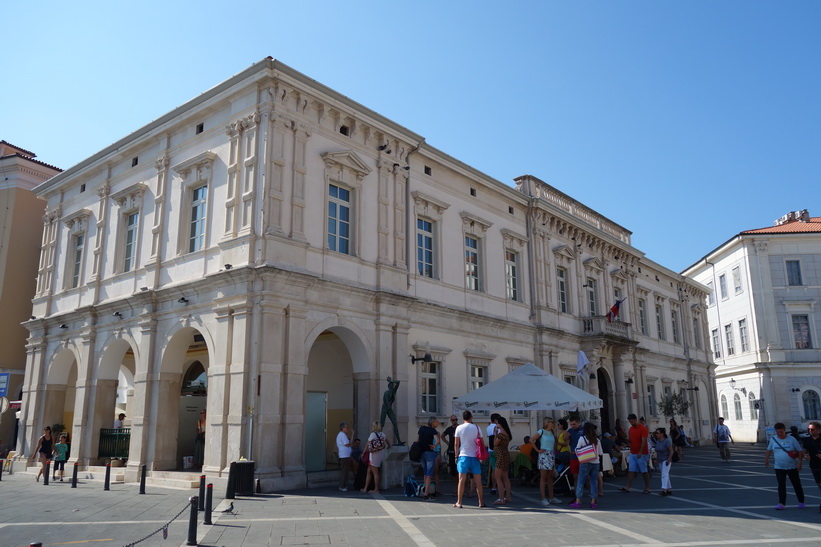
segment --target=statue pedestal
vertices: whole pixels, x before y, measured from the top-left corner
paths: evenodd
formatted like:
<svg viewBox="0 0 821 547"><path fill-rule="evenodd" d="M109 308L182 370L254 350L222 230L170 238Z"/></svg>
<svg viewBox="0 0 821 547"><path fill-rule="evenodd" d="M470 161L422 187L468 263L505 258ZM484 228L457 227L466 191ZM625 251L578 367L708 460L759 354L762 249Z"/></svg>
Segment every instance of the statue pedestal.
<svg viewBox="0 0 821 547"><path fill-rule="evenodd" d="M387 452L383 459L380 471L380 490L388 488L399 487L403 487L407 476L411 473L412 469L411 463L408 457L409 447L405 446L392 446Z"/></svg>

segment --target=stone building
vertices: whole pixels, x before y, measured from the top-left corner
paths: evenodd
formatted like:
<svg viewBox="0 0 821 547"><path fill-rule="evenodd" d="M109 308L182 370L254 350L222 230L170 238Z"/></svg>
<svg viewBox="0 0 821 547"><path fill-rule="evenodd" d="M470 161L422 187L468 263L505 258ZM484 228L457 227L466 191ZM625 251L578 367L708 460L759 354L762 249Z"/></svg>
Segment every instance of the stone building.
<svg viewBox="0 0 821 547"><path fill-rule="evenodd" d="M37 198L31 190L61 170L37 159L35 154L3 140L0 143L0 311L0 346L3 350L0 354L0 394L11 401L10 407L0 417L0 436L6 448L14 448L17 435L16 412L20 410L20 403L26 363L26 342L29 332L22 324L29 320L39 255L40 234L43 226L42 219L45 203Z"/></svg>
<svg viewBox="0 0 821 547"><path fill-rule="evenodd" d="M203 471L215 477L241 456L254 460L263 489L303 487L314 474L334 467L334 439L341 421L352 422L363 441L379 411L388 376L400 382L396 406L398 432L386 423L389 436L414 440L418 427L432 415L448 416L451 400L529 361L601 396L606 406L595 418L607 428L633 410L658 421L656 399L666 393L683 392L694 404L684 421L697 439L707 433L715 406L713 368L706 346L705 287L645 258L630 242L632 233L534 177L520 176L511 187L427 145L423 137L268 57L38 187L47 208L30 337L20 446L30 454L40 427L60 415L73 427L72 457L84 465L99 463L100 429L109 427L119 398L128 416L131 436L126 479L134 480L140 464L153 471L178 469L193 449L195 422L200 409L208 408ZM531 432L541 417L524 409L510 414L516 438ZM583 348L592 363L582 377L575 376L576 355ZM616 322L604 317L617 298L623 302Z"/></svg>
<svg viewBox="0 0 821 547"><path fill-rule="evenodd" d="M711 288L706 305L712 350L715 362L719 410L737 440L754 442L765 439L767 427L779 422L805 429L809 421L821 419L821 350L818 343L818 327L821 323L821 310L815 308L821 300L821 217L810 217L807 209L789 213L775 221L773 226L743 231L731 238L683 272Z"/></svg>

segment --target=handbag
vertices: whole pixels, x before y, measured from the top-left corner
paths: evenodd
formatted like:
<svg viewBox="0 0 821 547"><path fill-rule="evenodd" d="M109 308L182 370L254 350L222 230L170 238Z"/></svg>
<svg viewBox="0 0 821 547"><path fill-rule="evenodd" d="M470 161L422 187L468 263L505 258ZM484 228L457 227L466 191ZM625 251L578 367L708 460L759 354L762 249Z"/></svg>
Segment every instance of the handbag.
<svg viewBox="0 0 821 547"><path fill-rule="evenodd" d="M783 450L788 453L788 454L791 458L796 459L798 458L800 454L798 451L792 450L787 450L777 441L774 442Z"/></svg>
<svg viewBox="0 0 821 547"><path fill-rule="evenodd" d="M370 464L370 452L366 450L362 453L360 460L362 464L366 465L366 466Z"/></svg>
<svg viewBox="0 0 821 547"><path fill-rule="evenodd" d="M484 445L483 440L481 436L481 430L476 426L479 433L475 440L476 444L476 456L479 461L484 461L488 459L489 455L487 447Z"/></svg>
<svg viewBox="0 0 821 547"><path fill-rule="evenodd" d="M589 463L596 460L597 456L595 446L592 444L590 444L576 450L576 455L580 463Z"/></svg>
<svg viewBox="0 0 821 547"><path fill-rule="evenodd" d="M377 434L375 439L370 440L368 444L368 448L370 452L377 452L383 450L385 446L381 436Z"/></svg>
<svg viewBox="0 0 821 547"><path fill-rule="evenodd" d="M424 451L424 447L421 443L417 442L413 442L409 450L409 457L410 461L417 462L421 461L422 454Z"/></svg>

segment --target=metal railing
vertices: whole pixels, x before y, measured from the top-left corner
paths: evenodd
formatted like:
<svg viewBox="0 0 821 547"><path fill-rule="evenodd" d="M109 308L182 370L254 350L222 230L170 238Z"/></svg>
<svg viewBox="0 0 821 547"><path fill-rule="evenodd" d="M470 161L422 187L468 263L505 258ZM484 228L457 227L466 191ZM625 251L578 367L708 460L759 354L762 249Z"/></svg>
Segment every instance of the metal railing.
<svg viewBox="0 0 821 547"><path fill-rule="evenodd" d="M130 428L120 428L116 429L101 429L100 433L98 453L98 458L128 458L130 441Z"/></svg>

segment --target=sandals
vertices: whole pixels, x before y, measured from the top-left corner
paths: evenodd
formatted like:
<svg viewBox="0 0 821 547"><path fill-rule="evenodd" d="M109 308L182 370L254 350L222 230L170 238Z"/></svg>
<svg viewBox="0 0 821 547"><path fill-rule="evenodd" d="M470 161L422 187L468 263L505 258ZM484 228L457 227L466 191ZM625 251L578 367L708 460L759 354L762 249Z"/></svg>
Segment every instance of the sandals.
<svg viewBox="0 0 821 547"><path fill-rule="evenodd" d="M495 505L503 505L507 502L503 499L499 498L492 503Z"/></svg>
<svg viewBox="0 0 821 547"><path fill-rule="evenodd" d="M455 508L459 508L461 509L463 507L462 504L454 503L452 506Z"/></svg>
<svg viewBox="0 0 821 547"><path fill-rule="evenodd" d="M629 490L624 487L619 487L618 491L622 493L630 493L630 490Z"/></svg>
<svg viewBox="0 0 821 547"><path fill-rule="evenodd" d="M653 493L649 490L646 489L642 491L642 494L649 494Z"/></svg>
<svg viewBox="0 0 821 547"><path fill-rule="evenodd" d="M480 508L487 508L487 505L483 503L478 506Z"/></svg>

